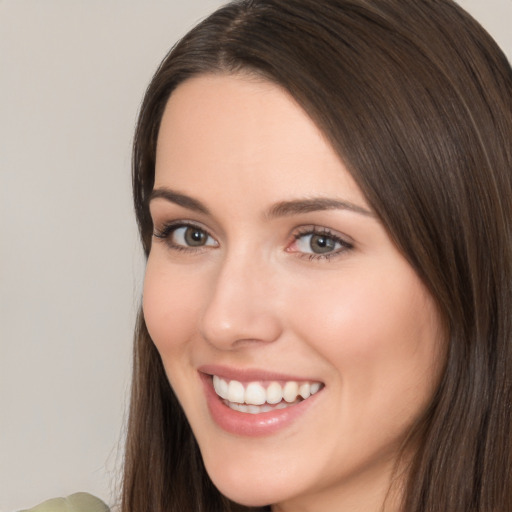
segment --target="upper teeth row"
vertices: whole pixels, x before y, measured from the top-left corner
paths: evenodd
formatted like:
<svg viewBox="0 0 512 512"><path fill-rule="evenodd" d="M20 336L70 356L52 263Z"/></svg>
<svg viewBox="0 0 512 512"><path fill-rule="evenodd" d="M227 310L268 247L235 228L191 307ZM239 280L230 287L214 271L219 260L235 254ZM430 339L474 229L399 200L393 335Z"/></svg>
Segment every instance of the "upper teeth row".
<svg viewBox="0 0 512 512"><path fill-rule="evenodd" d="M318 382L304 382L288 381L283 386L277 382L271 382L266 389L260 382L250 382L245 385L240 382L235 380L227 381L215 375L213 377L213 384L215 391L220 397L229 401L242 404L243 403L255 405L261 405L265 403L272 404L276 404L284 400L289 403L294 402L299 396L305 399L319 391L321 384Z"/></svg>

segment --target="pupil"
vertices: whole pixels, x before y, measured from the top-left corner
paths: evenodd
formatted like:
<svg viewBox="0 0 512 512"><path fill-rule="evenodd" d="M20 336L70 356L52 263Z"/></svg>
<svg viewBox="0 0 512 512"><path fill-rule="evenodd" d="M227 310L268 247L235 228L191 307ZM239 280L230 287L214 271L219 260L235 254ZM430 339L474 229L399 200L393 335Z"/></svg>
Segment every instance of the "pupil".
<svg viewBox="0 0 512 512"><path fill-rule="evenodd" d="M205 233L195 228L189 228L186 230L185 237L186 241L189 246L199 246L204 245L205 239Z"/></svg>
<svg viewBox="0 0 512 512"><path fill-rule="evenodd" d="M321 235L313 235L311 238L310 245L313 252L318 253L325 253L333 251L335 248L335 243L332 238Z"/></svg>

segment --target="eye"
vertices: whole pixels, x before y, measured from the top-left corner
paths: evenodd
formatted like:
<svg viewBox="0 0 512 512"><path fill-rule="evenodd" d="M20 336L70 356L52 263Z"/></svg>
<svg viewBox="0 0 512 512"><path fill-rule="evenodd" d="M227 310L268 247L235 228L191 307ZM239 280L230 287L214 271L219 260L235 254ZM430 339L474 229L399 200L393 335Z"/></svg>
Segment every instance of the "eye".
<svg viewBox="0 0 512 512"><path fill-rule="evenodd" d="M308 235L304 235L297 239L297 248L302 252L308 253L309 252L317 254L323 254L331 252L335 250L342 245L332 237L321 234L310 234Z"/></svg>
<svg viewBox="0 0 512 512"><path fill-rule="evenodd" d="M172 242L178 245L192 247L198 247L210 245L210 246L215 245L214 240L202 229L192 226L183 226L173 230L171 237Z"/></svg>
<svg viewBox="0 0 512 512"><path fill-rule="evenodd" d="M178 224L170 224L165 226L161 229L154 232L155 237L165 240L168 245L174 249L183 250L207 247L215 247L219 245L214 238L205 230L193 224L188 224L180 223Z"/></svg>
<svg viewBox="0 0 512 512"><path fill-rule="evenodd" d="M339 254L353 248L353 245L338 235L325 228L308 228L307 231L300 232L294 235L295 240L287 249L288 252L296 252L309 257L311 259L328 258Z"/></svg>

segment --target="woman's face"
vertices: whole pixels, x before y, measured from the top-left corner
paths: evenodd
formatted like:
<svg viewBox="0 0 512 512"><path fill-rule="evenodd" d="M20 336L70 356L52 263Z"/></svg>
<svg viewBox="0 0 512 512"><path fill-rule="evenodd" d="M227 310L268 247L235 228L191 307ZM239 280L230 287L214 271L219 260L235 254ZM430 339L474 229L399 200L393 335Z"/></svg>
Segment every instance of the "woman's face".
<svg viewBox="0 0 512 512"><path fill-rule="evenodd" d="M148 330L161 356L167 375L195 434L209 475L220 491L237 502L254 505L274 503L279 510L332 510L333 503L368 512L382 505L397 452L408 428L430 401L442 367L440 324L434 302L418 277L398 251L347 170L313 122L285 91L269 82L249 76L209 75L187 80L172 95L166 107L158 138L155 185L150 206L155 230L145 279L143 308Z"/></svg>

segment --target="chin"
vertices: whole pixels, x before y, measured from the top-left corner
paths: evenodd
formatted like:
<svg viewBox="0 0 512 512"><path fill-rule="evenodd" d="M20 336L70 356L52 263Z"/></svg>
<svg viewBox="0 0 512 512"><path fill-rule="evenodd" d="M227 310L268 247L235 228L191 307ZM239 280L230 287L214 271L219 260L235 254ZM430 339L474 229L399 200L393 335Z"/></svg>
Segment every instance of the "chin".
<svg viewBox="0 0 512 512"><path fill-rule="evenodd" d="M275 471L264 470L256 471L254 467L250 469L241 465L227 465L209 467L208 461L205 461L205 467L212 481L218 490L225 496L231 500L239 504L250 507L259 507L281 502L288 498L292 491L289 487L289 482L286 481L286 472L280 471L277 475Z"/></svg>

